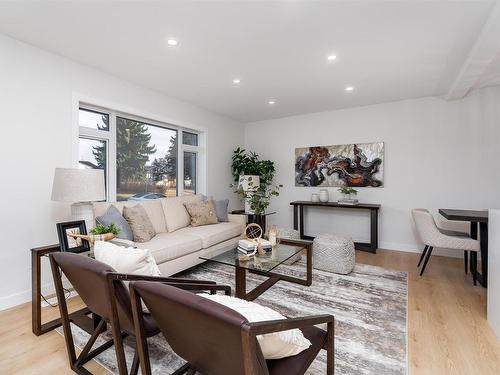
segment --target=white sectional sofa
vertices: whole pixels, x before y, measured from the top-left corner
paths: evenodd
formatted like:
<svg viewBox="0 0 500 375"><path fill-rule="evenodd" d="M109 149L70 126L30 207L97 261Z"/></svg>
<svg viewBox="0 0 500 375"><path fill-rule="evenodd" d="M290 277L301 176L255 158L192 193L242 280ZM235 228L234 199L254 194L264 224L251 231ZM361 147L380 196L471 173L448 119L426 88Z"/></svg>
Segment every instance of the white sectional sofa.
<svg viewBox="0 0 500 375"><path fill-rule="evenodd" d="M156 261L163 276L169 276L203 262L199 257L210 254L215 255L228 249L232 246L236 246L238 241L241 237L246 223L244 215L228 215L229 222L193 227L189 226L189 216L183 205L186 200L201 199L201 195L180 197L164 198L146 201L102 202L93 202L94 217L103 215L112 204L121 212L124 206L134 206L139 204L144 207L157 233L150 241L141 243L131 241L130 245L150 250Z"/></svg>

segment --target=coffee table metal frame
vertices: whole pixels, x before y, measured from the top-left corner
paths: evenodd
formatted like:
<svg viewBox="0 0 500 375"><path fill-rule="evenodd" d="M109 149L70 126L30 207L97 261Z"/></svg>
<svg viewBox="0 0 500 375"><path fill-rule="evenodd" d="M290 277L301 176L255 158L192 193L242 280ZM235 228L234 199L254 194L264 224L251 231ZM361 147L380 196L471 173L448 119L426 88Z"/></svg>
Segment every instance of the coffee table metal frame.
<svg viewBox="0 0 500 375"><path fill-rule="evenodd" d="M253 269L235 264L221 263L235 267L235 297L249 301L255 300L259 296L280 280L302 285L309 286L312 284L312 241L304 240L297 240L281 239L280 244L302 247L302 250L306 250L306 279L299 278L270 271L265 271ZM261 275L267 277L267 279L249 292L246 289L246 285L247 271L251 273ZM209 257L201 257L202 260L217 262L217 261ZM279 264L282 264L287 260L285 259Z"/></svg>

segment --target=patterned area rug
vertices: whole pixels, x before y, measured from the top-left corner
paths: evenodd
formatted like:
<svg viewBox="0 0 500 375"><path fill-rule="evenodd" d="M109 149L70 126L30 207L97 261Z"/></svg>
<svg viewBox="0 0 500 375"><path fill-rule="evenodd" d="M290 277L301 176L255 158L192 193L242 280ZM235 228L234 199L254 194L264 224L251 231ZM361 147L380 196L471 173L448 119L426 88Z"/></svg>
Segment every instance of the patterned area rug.
<svg viewBox="0 0 500 375"><path fill-rule="evenodd" d="M354 271L348 275L339 275L313 269L313 284L309 287L280 281L259 297L255 301L274 309L289 317L295 317L326 313L332 314L336 317L335 334L335 375L378 374L407 374L407 273L361 264L356 264ZM170 374L185 363L172 352L161 334L148 341L153 374ZM213 263L206 263L185 272L180 276L214 281L234 287L234 268ZM114 350L111 348L97 357L97 361L113 373L117 374ZM326 374L326 352L322 351L306 374ZM305 263L299 262L292 266L281 266L274 271L301 277L305 275ZM90 335L73 325L75 345L82 348ZM135 342L127 337L125 342L127 362L130 366L135 348ZM247 280L247 289L252 288L265 278L249 273Z"/></svg>

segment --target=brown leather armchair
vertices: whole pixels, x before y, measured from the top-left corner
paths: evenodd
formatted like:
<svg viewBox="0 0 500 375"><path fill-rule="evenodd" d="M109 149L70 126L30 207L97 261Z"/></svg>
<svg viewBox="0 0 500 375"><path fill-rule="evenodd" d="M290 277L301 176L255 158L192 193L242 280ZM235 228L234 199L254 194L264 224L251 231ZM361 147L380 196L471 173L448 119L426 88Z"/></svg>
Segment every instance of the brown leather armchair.
<svg viewBox="0 0 500 375"><path fill-rule="evenodd" d="M152 284L166 283L175 287L195 291L206 291L213 293L220 290L230 295L230 287L218 285L214 282L166 277L153 277L137 275L118 274L113 268L103 263L82 255L61 252L50 254L50 260L62 322L71 370L77 373L87 375L91 373L83 367L84 364L114 344L117 358L117 365L120 375L127 375L127 367L123 347L123 338L129 335L135 336L132 307L129 292L122 281L129 281L146 280ZM98 317L94 332L78 357L76 356L61 276L61 270L68 279L83 301L94 315ZM150 337L160 332L151 314L144 312L142 323L142 334L146 337ZM93 345L100 334L106 330L106 322L111 325L113 338L97 348L91 351ZM137 374L139 366L139 357L136 351L131 368L130 374Z"/></svg>
<svg viewBox="0 0 500 375"><path fill-rule="evenodd" d="M194 374L198 371L205 375L300 375L305 373L321 349L327 349L327 374L332 375L334 371L334 317L330 315L320 315L309 317L250 323L241 315L235 311L215 302L170 286L140 281L129 284L132 301L139 357L143 375L151 375L151 371L146 338L147 322L143 313L141 301L145 303L173 351L191 365L188 374ZM293 329L298 327L312 343L311 347L295 356L273 360L265 360L256 339L257 335ZM324 323L328 324L326 331L313 326Z"/></svg>

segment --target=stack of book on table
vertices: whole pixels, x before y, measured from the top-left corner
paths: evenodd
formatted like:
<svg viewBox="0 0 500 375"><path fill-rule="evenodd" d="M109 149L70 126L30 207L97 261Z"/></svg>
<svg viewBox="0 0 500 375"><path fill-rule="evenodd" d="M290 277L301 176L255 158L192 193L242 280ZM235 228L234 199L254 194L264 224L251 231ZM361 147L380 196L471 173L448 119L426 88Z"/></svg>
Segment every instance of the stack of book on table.
<svg viewBox="0 0 500 375"><path fill-rule="evenodd" d="M246 240L242 239L244 240L239 240L238 245L238 252L239 252L246 255L252 253L256 250L257 242L252 240ZM261 243L264 250L270 250L272 247L270 242L264 239L259 239L260 244Z"/></svg>

